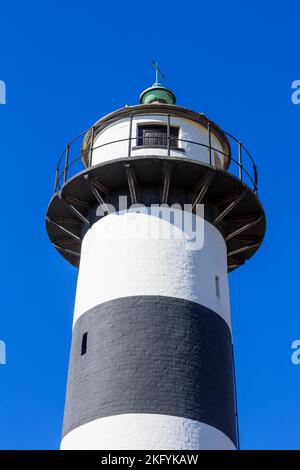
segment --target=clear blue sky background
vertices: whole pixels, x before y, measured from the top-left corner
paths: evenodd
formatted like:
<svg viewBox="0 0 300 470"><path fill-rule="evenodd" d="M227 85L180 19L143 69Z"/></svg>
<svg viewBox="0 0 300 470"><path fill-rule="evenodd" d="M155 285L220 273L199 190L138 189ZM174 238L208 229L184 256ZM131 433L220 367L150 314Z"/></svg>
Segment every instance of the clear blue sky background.
<svg viewBox="0 0 300 470"><path fill-rule="evenodd" d="M300 338L299 301L299 174L300 146L299 141L300 107L291 103L291 81L300 79L299 60L299 15L295 4L254 1L248 4L238 1L172 1L148 3L135 1L52 1L34 2L29 0L1 3L1 57L0 78L7 82L7 105L0 106L1 194L1 301L0 338L7 342L7 365L0 367L0 449L54 449L59 447L77 270L59 256L48 240L45 230L45 211L52 192L57 157L67 142L103 115L126 104L137 104L139 92L153 82L151 59L156 58L167 77L167 84L175 91L179 104L204 113L245 142L259 164L260 196L266 210L268 225L265 241L259 253L243 267L230 275L232 312L236 356L241 448L246 449L300 449L299 391L300 385L300 367L291 364L291 341Z"/></svg>

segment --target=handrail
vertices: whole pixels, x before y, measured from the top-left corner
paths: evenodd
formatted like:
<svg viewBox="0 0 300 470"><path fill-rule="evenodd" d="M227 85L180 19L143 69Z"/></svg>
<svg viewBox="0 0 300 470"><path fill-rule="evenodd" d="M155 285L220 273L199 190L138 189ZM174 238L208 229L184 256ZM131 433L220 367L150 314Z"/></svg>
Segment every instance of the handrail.
<svg viewBox="0 0 300 470"><path fill-rule="evenodd" d="M103 143L95 146L94 143L97 130L108 124L118 121L124 117L117 117L104 120L84 131L68 143L60 156L56 167L55 178L54 192L59 191L64 183L72 176L69 170L73 165L81 159L82 165L78 172L82 170L84 165L88 167L92 166L92 159L94 151L101 148L123 142L128 142L128 148L124 145L124 157L130 157L132 154L132 142L141 138L138 136L132 137L132 118L135 117L145 116L145 114L128 114L125 118L130 118L129 133L128 137ZM181 138L176 138L177 142L181 142L202 147L207 148L209 157L209 164L213 166L212 161L212 152L216 152L227 159L229 168L226 170L231 174L235 173L229 165L233 163L238 173L236 177L245 183L250 182L253 191L257 194L258 186L258 170L254 160L247 148L239 140L229 133L215 126L212 122L202 120L201 117L197 123L204 126L208 131L208 143L199 142L192 140ZM171 117L177 114L159 113L160 116L167 116L167 125L166 146L159 145L154 147L167 150L168 156L172 157L172 149L170 142L175 137L170 135ZM229 145L229 151L220 150L212 145L211 135L213 131L223 134ZM82 151L82 142L78 140L89 133L91 141L86 151ZM80 153L73 157L73 150L76 144L80 143ZM250 163L251 171L248 168ZM236 159L233 155L237 154Z"/></svg>

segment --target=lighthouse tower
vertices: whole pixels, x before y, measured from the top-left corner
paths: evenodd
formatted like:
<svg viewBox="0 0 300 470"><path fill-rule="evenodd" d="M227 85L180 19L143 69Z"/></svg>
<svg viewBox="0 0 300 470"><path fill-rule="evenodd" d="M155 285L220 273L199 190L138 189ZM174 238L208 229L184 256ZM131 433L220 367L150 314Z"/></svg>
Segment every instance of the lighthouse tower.
<svg viewBox="0 0 300 470"><path fill-rule="evenodd" d="M238 447L236 419L236 405L228 281L228 273L238 268L256 252L263 240L265 229L265 216L257 194L257 169L253 159L242 143L221 129L204 115L177 105L174 92L156 82L141 94L139 104L122 108L102 118L68 145L60 158L56 172L54 193L47 211L46 225L50 239L60 254L79 269L61 448L73 449L234 449Z"/></svg>

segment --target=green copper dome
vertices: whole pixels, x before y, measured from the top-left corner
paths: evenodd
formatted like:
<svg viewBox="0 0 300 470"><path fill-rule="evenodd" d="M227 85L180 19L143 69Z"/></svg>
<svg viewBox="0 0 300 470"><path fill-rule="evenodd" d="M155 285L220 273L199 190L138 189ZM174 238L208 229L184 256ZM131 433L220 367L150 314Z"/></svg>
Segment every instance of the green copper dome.
<svg viewBox="0 0 300 470"><path fill-rule="evenodd" d="M151 86L153 87L148 88L142 92L139 99L141 105L142 104L149 104L155 102L157 102L169 104L175 104L176 102L176 97L173 92L169 89L163 86L159 83L155 83Z"/></svg>

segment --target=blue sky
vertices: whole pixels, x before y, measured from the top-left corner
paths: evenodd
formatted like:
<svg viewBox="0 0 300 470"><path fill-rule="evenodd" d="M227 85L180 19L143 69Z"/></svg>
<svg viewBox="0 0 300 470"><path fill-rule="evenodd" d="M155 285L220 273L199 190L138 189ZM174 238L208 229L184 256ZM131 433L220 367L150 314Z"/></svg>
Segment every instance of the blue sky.
<svg viewBox="0 0 300 470"><path fill-rule="evenodd" d="M0 107L0 147L2 159L1 198L2 229L0 338L7 343L7 364L0 367L0 449L54 449L59 447L77 271L59 256L49 242L45 230L45 211L51 196L57 159L66 143L105 114L126 104L136 104L140 91L153 83L152 57L158 61L179 104L204 113L245 143L254 156L259 168L260 196L266 210L268 225L265 241L259 253L243 267L230 275L232 313L236 359L241 449L300 449L300 427L299 404L300 367L291 363L291 342L300 338L299 237L300 224L298 215L300 146L299 141L300 107L291 103L291 82L300 78L299 61L299 17L295 6L254 0L248 6L244 2L170 1L148 4L144 2L54 1L35 2L30 1L1 4L1 56L0 79L7 83L7 104Z"/></svg>

